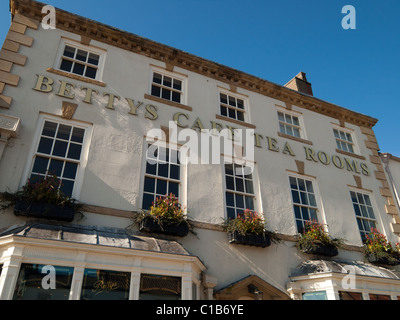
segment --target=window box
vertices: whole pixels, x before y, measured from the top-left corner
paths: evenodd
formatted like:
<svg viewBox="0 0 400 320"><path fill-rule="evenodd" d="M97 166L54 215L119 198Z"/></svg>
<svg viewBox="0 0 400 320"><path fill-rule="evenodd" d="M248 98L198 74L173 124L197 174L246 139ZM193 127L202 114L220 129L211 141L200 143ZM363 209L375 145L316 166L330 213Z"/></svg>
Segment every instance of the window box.
<svg viewBox="0 0 400 320"><path fill-rule="evenodd" d="M322 255L320 256L332 257L338 255L338 251L337 247L333 245L325 244L319 243L321 244L307 245L303 245L299 246L300 250L304 253L309 254Z"/></svg>
<svg viewBox="0 0 400 320"><path fill-rule="evenodd" d="M31 203L26 201L21 200L17 200L15 204L14 211L15 215L20 216L24 216L37 218L41 218L60 221L72 222L74 218L75 212L74 208L66 206L62 206L53 204L39 202L35 202Z"/></svg>
<svg viewBox="0 0 400 320"><path fill-rule="evenodd" d="M232 232L228 233L229 237L229 243L234 244L239 244L252 246L265 248L271 245L271 240L269 234L267 233L261 235L251 234L242 235L237 231Z"/></svg>
<svg viewBox="0 0 400 320"><path fill-rule="evenodd" d="M144 232L161 234L177 236L182 237L186 236L188 234L189 228L187 224L183 222L179 223L178 222L174 223L164 222L160 223L150 217L145 217L140 223L140 231L144 231Z"/></svg>
<svg viewBox="0 0 400 320"><path fill-rule="evenodd" d="M380 255L376 253L369 253L366 255L369 262L375 264L394 265L396 265L400 264L400 257L395 257L391 255Z"/></svg>

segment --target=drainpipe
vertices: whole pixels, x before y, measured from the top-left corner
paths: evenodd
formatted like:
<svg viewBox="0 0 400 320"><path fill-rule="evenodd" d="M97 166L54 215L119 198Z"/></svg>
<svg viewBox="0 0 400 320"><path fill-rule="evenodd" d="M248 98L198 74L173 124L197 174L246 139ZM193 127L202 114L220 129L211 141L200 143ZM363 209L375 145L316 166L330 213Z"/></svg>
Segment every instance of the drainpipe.
<svg viewBox="0 0 400 320"><path fill-rule="evenodd" d="M389 180L391 186L394 193L398 208L400 209L400 198L399 193L394 182L393 176L392 176L389 165L389 161L392 156L391 154L387 153L383 153L379 155L384 165L386 173L387 173Z"/></svg>

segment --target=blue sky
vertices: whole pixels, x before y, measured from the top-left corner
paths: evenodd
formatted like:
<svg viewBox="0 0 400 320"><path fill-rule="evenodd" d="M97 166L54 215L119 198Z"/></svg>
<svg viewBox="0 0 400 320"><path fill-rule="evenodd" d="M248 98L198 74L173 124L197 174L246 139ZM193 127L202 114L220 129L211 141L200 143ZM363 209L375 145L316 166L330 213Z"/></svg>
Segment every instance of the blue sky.
<svg viewBox="0 0 400 320"><path fill-rule="evenodd" d="M242 71L281 85L285 84L300 71L304 71L313 86L314 96L338 105L380 119L374 129L382 152L387 152L400 157L399 127L400 117L399 83L400 75L400 0L328 0L252 0L248 1L236 0L154 0L148 1L126 0L113 1L99 0L47 0L48 4L130 32ZM4 41L10 23L9 0L0 0L0 44ZM341 23L344 16L341 12L344 5L353 5L356 10L356 30L343 30Z"/></svg>

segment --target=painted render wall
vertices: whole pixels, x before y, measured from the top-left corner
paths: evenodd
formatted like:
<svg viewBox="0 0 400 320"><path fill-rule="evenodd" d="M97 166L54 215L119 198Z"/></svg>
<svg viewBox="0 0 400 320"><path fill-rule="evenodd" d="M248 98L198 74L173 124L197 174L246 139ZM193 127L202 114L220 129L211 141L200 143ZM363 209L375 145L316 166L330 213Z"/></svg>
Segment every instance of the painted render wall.
<svg viewBox="0 0 400 320"><path fill-rule="evenodd" d="M193 110L187 111L147 99L143 96L149 92L152 65L165 68L165 63L92 40L91 45L107 50L102 81L108 85L104 88L47 72L47 68L53 67L62 36L80 42L80 36L60 30L28 29L26 34L35 38L32 47L21 47L21 54L29 57L26 66L13 66L13 73L20 75L21 80L17 89L8 85L3 93L15 98L11 109L2 112L21 118L22 126L19 137L10 141L0 162L0 191L15 191L25 183L24 172L30 171L32 143L36 143L34 135L40 111L60 116L62 101L69 101L79 104L73 119L94 123L81 192L78 199L82 203L121 210L140 211L144 164L143 151L146 133L151 129L166 126L176 112L181 112L189 115L189 120L181 118L190 128L199 117L206 128L210 130L212 121L238 128L235 124L216 119L219 109L218 87L229 89L229 84L176 67L173 71L187 75L187 103ZM238 87L237 92L248 97L251 123L256 126L255 132L263 136L261 148L255 147L256 167L254 177L258 210L266 215L267 229L288 235L297 235L289 184L289 171L297 172L296 160L305 162L305 175L316 177L314 186L321 211L317 214L320 221L325 222L332 236L345 238L348 245L362 246L349 191L349 186L356 186L353 172L305 159L305 146L334 156L336 147L332 129L332 123L339 125L339 120L295 106L293 110L302 113L307 140L312 141L311 145L277 136L279 131L276 105L285 106L283 102ZM199 257L207 268L207 273L218 278L218 289L250 274L256 274L284 292L290 270L308 257L297 252L293 242L288 241L263 249L229 245L226 233L205 229L197 229L198 234L178 240L190 253ZM186 169L186 188L184 199L193 220L213 224L220 224L225 217L224 188L224 172L222 164L210 165L189 165ZM353 130L359 152L366 160L354 159L348 156L340 156L368 164L369 176L359 174L364 189L370 190L379 229L386 234L390 241L397 242L399 238L391 232L390 225L392 217L385 212L385 202L379 191L381 186L374 176L372 164L369 159L370 152L364 144L365 137L357 126L347 123L345 127ZM93 105L82 102L85 93L76 89L74 101L56 95L60 79L75 84L77 88L84 86L98 90L100 94L93 97ZM126 228L132 222L128 219L89 213L85 213L85 218L75 223ZM38 74L54 79L53 93L45 93L34 90ZM26 220L9 213L1 215L0 229ZM123 97L145 102L136 116L129 114L129 106ZM338 259L363 260L361 252L340 250ZM114 104L115 110L106 109L108 98L101 95L105 92L121 96L121 100ZM158 107L156 120L146 119L144 107L147 103ZM280 152L268 150L266 136L276 139ZM295 156L282 153L285 142L289 143Z"/></svg>

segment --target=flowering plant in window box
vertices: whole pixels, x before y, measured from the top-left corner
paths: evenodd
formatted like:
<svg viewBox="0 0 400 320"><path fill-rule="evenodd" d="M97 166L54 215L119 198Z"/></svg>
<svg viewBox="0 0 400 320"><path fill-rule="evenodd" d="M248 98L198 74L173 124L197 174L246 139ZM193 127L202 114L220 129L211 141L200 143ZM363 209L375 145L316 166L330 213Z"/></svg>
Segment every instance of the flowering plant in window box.
<svg viewBox="0 0 400 320"><path fill-rule="evenodd" d="M139 224L140 231L152 233L160 233L170 235L180 236L182 237L187 235L189 231L193 231L191 225L187 220L184 213L184 209L179 202L179 199L172 194L165 196L156 198L156 200L151 207L149 211L142 210L135 218L135 222Z"/></svg>
<svg viewBox="0 0 400 320"><path fill-rule="evenodd" d="M247 209L242 213L238 214L237 218L226 220L223 226L224 230L228 233L230 243L247 245L251 246L262 247L267 247L271 245L271 240L277 240L273 233L265 230L265 223L263 215L253 211Z"/></svg>
<svg viewBox="0 0 400 320"><path fill-rule="evenodd" d="M14 193L3 193L0 210L4 210L13 205L15 215L20 216L25 216L37 218L43 218L53 220L72 222L76 213L78 212L81 206L73 199L63 194L59 187L60 185L60 179L53 175L49 175L44 178L33 180L29 179L22 189Z"/></svg>
<svg viewBox="0 0 400 320"><path fill-rule="evenodd" d="M398 243L393 247L392 245L383 234L379 233L377 229L371 228L371 233L366 236L364 252L369 262L374 263L380 264L395 265L400 264L400 244Z"/></svg>
<svg viewBox="0 0 400 320"><path fill-rule="evenodd" d="M327 232L324 229L323 225L314 220L315 221L306 221L305 226L304 232L300 234L300 238L296 244L297 248L303 252L310 254L314 254L331 257L338 255L338 248L342 247L343 243L342 239L335 238L331 238Z"/></svg>

